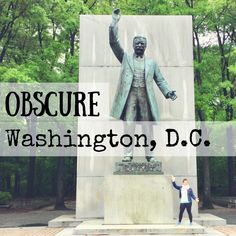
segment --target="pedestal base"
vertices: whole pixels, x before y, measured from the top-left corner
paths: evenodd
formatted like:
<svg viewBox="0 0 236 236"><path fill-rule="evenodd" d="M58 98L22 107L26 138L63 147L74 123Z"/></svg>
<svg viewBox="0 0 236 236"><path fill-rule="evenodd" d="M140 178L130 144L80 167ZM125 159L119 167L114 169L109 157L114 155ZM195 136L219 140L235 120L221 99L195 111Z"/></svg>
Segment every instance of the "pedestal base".
<svg viewBox="0 0 236 236"><path fill-rule="evenodd" d="M195 223L191 226L189 224L185 223L179 226L177 226L173 223L174 224L164 224L134 225L106 225L102 220L98 220L96 221L85 221L81 224L76 227L73 232L73 235L119 235L146 235L150 234L161 235L173 235L171 234L183 235L188 234L186 235L193 234L204 234L205 232L205 228Z"/></svg>
<svg viewBox="0 0 236 236"><path fill-rule="evenodd" d="M104 180L104 224L151 224L170 223L174 219L173 189L170 176L158 175L112 175L110 176L106 176Z"/></svg>
<svg viewBox="0 0 236 236"><path fill-rule="evenodd" d="M58 228L75 227L79 225L79 224L85 221L86 221L86 219L76 218L75 215L62 215L48 222L48 227L60 227ZM226 220L224 219L211 214L205 213L201 213L200 212L199 217L194 218L194 220L196 223L206 227L208 227L222 226L226 225ZM182 220L188 222L188 219L184 219ZM174 219L175 223L177 222L177 219Z"/></svg>

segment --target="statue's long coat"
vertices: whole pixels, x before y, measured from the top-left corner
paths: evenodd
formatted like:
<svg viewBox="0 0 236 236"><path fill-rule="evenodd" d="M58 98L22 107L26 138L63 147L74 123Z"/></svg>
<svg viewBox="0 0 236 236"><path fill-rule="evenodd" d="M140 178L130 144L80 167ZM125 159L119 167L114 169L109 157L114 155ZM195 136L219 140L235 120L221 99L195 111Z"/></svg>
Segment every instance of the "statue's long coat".
<svg viewBox="0 0 236 236"><path fill-rule="evenodd" d="M118 36L118 28L110 25L110 33L109 35L110 45L114 53L118 60L122 63L121 68L119 81L116 93L113 103L111 112L111 116L117 119L122 119L122 117L127 99L130 91L134 75L134 55L132 54L124 53L123 49L120 46ZM153 79L165 97L167 96L167 93L171 91L169 88L167 83L163 77L158 66L154 60L145 57L145 82L148 100L153 121L159 121L160 116L153 88Z"/></svg>

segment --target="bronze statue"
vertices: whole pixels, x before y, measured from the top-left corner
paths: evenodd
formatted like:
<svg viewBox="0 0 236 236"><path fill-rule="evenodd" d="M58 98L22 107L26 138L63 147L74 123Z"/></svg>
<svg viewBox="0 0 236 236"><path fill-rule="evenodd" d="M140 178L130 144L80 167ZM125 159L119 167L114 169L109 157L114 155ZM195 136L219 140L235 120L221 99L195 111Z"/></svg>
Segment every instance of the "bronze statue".
<svg viewBox="0 0 236 236"><path fill-rule="evenodd" d="M120 79L110 115L114 117L114 118L126 121L159 121L159 112L153 88L153 79L165 97L174 100L177 98L175 91L169 89L168 85L162 75L158 66L154 60L147 58L144 54L147 44L147 39L142 36L134 36L133 43L134 53L130 54L125 52L120 45L118 34L118 24L120 17L120 9L115 9L112 14L112 22L109 28L109 42L114 54L121 64L121 70ZM133 158L133 147L131 147L126 149L124 157L122 161L127 162L131 162ZM134 132L135 126L127 123L125 129L129 133ZM154 157L151 156L147 148L146 147L145 152L147 161L155 161ZM145 133L152 137L152 126L145 126L144 129L146 129Z"/></svg>

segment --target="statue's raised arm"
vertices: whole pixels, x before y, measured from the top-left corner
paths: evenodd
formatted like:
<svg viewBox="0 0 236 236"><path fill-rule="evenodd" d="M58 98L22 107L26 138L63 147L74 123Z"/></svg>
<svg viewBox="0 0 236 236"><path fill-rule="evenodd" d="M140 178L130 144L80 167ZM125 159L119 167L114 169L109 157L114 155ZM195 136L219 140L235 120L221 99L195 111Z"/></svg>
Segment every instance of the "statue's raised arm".
<svg viewBox="0 0 236 236"><path fill-rule="evenodd" d="M112 23L110 24L109 31L109 42L113 52L117 58L120 62L121 64L123 59L124 53L124 51L120 45L119 41L118 32L118 23L120 19L120 10L118 9L114 9L112 13Z"/></svg>

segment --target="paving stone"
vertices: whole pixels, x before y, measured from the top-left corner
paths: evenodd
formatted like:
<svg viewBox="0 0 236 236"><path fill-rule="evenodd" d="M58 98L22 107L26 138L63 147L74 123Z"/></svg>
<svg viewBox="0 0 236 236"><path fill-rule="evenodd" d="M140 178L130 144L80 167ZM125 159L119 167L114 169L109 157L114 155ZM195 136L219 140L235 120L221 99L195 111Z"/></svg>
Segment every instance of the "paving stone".
<svg viewBox="0 0 236 236"><path fill-rule="evenodd" d="M62 228L55 228L37 227L28 227L26 228L1 228L0 231L0 235L3 236L55 236L55 235L63 230Z"/></svg>

